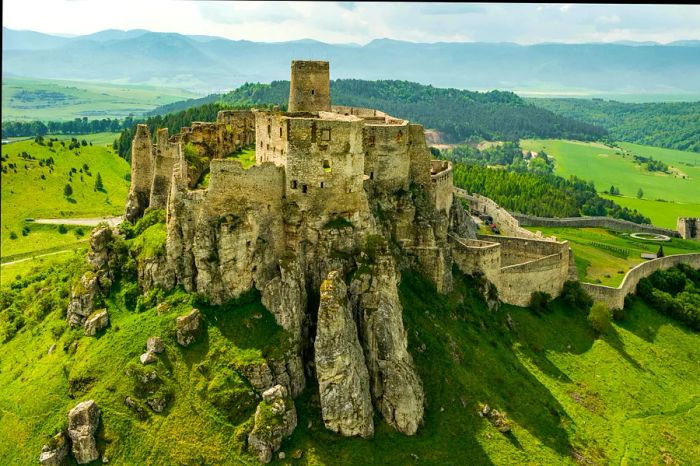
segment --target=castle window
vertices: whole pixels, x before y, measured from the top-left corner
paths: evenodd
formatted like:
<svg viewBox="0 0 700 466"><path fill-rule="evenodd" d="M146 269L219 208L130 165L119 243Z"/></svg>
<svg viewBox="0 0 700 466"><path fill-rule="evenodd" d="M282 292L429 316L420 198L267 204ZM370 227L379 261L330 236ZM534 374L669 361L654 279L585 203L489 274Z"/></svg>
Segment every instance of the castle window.
<svg viewBox="0 0 700 466"><path fill-rule="evenodd" d="M311 91L311 95L315 95L315 90L312 89Z"/></svg>
<svg viewBox="0 0 700 466"><path fill-rule="evenodd" d="M302 185L302 193L307 193L308 187L307 189L307 185Z"/></svg>
<svg viewBox="0 0 700 466"><path fill-rule="evenodd" d="M324 182L320 182L320 188L324 188Z"/></svg>
<svg viewBox="0 0 700 466"><path fill-rule="evenodd" d="M370 135L368 139L368 145L370 146L374 146L375 144L375 135Z"/></svg>
<svg viewBox="0 0 700 466"><path fill-rule="evenodd" d="M374 173L372 172L370 172L370 180L373 180L374 178Z"/></svg>
<svg viewBox="0 0 700 466"><path fill-rule="evenodd" d="M331 130L329 129L322 129L321 132L321 140L324 141L330 141L331 135Z"/></svg>
<svg viewBox="0 0 700 466"><path fill-rule="evenodd" d="M292 189L297 189L297 180L293 180L292 183Z"/></svg>
<svg viewBox="0 0 700 466"><path fill-rule="evenodd" d="M328 173L331 172L330 160L323 160L323 167L324 171Z"/></svg>
<svg viewBox="0 0 700 466"><path fill-rule="evenodd" d="M268 137L271 136L271 126L269 123L267 129Z"/></svg>
<svg viewBox="0 0 700 466"><path fill-rule="evenodd" d="M279 130L279 136L281 139L282 135L282 127L280 127Z"/></svg>
<svg viewBox="0 0 700 466"><path fill-rule="evenodd" d="M396 135L396 141L399 142L403 139L402 138L403 134L401 130L400 129Z"/></svg>

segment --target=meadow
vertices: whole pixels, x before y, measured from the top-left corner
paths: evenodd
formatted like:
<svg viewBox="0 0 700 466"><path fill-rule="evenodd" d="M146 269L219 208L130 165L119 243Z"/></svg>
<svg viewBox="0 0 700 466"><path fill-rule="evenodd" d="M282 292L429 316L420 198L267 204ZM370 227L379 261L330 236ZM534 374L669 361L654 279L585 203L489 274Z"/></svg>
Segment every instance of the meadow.
<svg viewBox="0 0 700 466"><path fill-rule="evenodd" d="M2 145L2 195L1 246L3 262L34 253L54 252L58 249L71 247L86 240L91 228L69 226L62 228L57 225L41 225L27 220L39 218L80 218L122 215L129 186L130 167L128 163L116 155L110 145L116 136L112 133L99 133L94 135L74 136L80 143L79 147L70 149L71 136L55 136L60 141L49 143L50 136L45 137L43 146L31 139ZM98 172L102 180L103 190L97 190L95 186ZM67 196L64 191L67 184L71 185L72 193ZM88 145L81 145L84 139ZM54 163L46 163L51 158Z"/></svg>
<svg viewBox="0 0 700 466"><path fill-rule="evenodd" d="M651 219L654 224L675 229L675 217L671 222L671 216L700 216L700 167L697 153L637 145L629 143L619 143L620 148L612 147L599 143L587 143L578 141L529 139L520 141L522 149L533 151L544 151L555 159L555 174L565 177L573 175L593 182L598 192L609 191L612 185L620 191L621 196L607 197L624 206L633 207ZM634 162L633 155L648 157L667 163L671 169L671 174L649 171L643 166ZM667 203L633 203L640 188L643 192L642 200L656 201L661 199Z"/></svg>
<svg viewBox="0 0 700 466"><path fill-rule="evenodd" d="M130 115L140 116L158 106L199 96L188 91L157 86L101 83L85 81L70 81L2 77L2 121L32 121L36 120L47 121L71 120L77 117L87 117L91 119L116 118L120 119Z"/></svg>
<svg viewBox="0 0 700 466"><path fill-rule="evenodd" d="M616 287L621 283L626 271L645 260L640 257L640 253L657 253L661 245L665 255L695 253L700 252L700 243L696 241L673 238L668 242L646 241L633 238L626 233L620 233L600 228L525 227L531 231L541 231L544 236L556 236L558 240L568 240L573 251L580 280L587 282ZM624 250L629 255L620 254L618 250Z"/></svg>

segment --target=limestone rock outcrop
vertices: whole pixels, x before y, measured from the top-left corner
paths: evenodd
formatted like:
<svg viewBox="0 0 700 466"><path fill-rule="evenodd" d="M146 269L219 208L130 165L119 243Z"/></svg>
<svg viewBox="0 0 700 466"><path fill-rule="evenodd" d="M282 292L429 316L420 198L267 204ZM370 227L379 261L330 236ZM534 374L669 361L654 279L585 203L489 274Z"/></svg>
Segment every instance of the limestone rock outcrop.
<svg viewBox="0 0 700 466"><path fill-rule="evenodd" d="M201 313L198 309L193 308L190 313L184 316L177 317L176 322L176 337L177 341L181 346L186 347L193 343L197 338L201 330L202 322L202 317Z"/></svg>
<svg viewBox="0 0 700 466"><path fill-rule="evenodd" d="M85 321L84 328L85 335L90 336L94 336L100 331L106 328L109 324L109 315L107 309L102 309L92 313Z"/></svg>
<svg viewBox="0 0 700 466"><path fill-rule="evenodd" d="M376 257L374 264L368 266L369 272L356 274L351 285L351 292L360 323L363 347L370 377L373 400L387 422L401 432L408 435L414 435L422 421L424 410L424 394L422 384L407 348L407 338L402 319L402 308L397 291L397 274L392 256L388 254L381 254Z"/></svg>
<svg viewBox="0 0 700 466"><path fill-rule="evenodd" d="M85 322L86 318L93 312L94 303L96 295L99 291L99 280L97 275L92 272L86 272L81 278L79 282L73 288L71 294L71 299L68 306L67 317L68 323L73 327L82 326Z"/></svg>
<svg viewBox="0 0 700 466"><path fill-rule="evenodd" d="M158 354L162 353L165 349L163 341L160 337L148 337L146 345L147 352L150 352Z"/></svg>
<svg viewBox="0 0 700 466"><path fill-rule="evenodd" d="M346 436L356 436L369 437L374 434L373 411L369 386L369 378L358 336L347 296L347 289L338 272L333 270L321 285L316 339L314 347L316 372L319 386L321 408L325 427Z"/></svg>
<svg viewBox="0 0 700 466"><path fill-rule="evenodd" d="M61 466L69 452L69 443L63 432L60 432L51 439L50 443L43 446L41 452L39 459L41 466Z"/></svg>
<svg viewBox="0 0 700 466"><path fill-rule="evenodd" d="M263 393L263 399L256 409L254 420L254 427L248 437L249 448L253 450L263 464L271 461L273 453L279 449L283 438L292 434L297 424L297 415L295 406L286 388L280 385L275 385Z"/></svg>
<svg viewBox="0 0 700 466"><path fill-rule="evenodd" d="M72 452L78 464L85 464L98 459L100 455L97 449L95 434L99 425L101 413L96 403L92 400L88 400L80 403L70 410L68 417L68 433L71 439L72 445Z"/></svg>

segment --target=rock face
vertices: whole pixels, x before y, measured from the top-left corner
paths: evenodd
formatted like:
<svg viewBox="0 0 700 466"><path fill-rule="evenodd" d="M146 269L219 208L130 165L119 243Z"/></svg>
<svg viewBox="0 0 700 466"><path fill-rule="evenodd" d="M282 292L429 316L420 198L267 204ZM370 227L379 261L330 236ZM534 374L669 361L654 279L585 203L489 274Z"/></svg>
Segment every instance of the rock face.
<svg viewBox="0 0 700 466"><path fill-rule="evenodd" d="M255 415L255 425L248 438L249 447L258 455L258 459L263 463L267 463L271 461L273 453L279 449L283 438L292 434L297 424L297 414L293 401L289 395L286 388L279 384L263 392L263 399L257 407Z"/></svg>
<svg viewBox="0 0 700 466"><path fill-rule="evenodd" d="M199 335L202 322L202 315L198 309L193 308L189 314L177 318L176 323L177 329L176 338L178 343L182 346L186 347L193 343Z"/></svg>
<svg viewBox="0 0 700 466"><path fill-rule="evenodd" d="M146 344L147 352L159 354L164 351L164 343L160 337L149 337Z"/></svg>
<svg viewBox="0 0 700 466"><path fill-rule="evenodd" d="M320 399L323 419L326 427L345 436L356 436L369 437L373 435L373 410L370 396L368 372L364 362L364 357L358 338L356 326L351 313L347 295L347 289L338 272L334 271L329 274L327 279L321 284L320 304L318 314L317 334L314 347L316 372L319 385Z"/></svg>
<svg viewBox="0 0 700 466"><path fill-rule="evenodd" d="M73 327L82 326L88 316L92 313L94 304L95 297L99 290L99 282L98 277L95 273L87 272L81 278L79 283L73 287L71 298L68 306L67 317L68 323Z"/></svg>
<svg viewBox="0 0 700 466"><path fill-rule="evenodd" d="M43 446L42 449L39 460L42 466L60 466L63 462L68 454L69 448L69 443L65 436L62 432L60 432L54 436L49 444Z"/></svg>
<svg viewBox="0 0 700 466"><path fill-rule="evenodd" d="M107 309L101 309L103 310L96 311L87 318L84 325L85 331L85 335L90 336L94 336L101 330L105 328L109 325L109 317Z"/></svg>
<svg viewBox="0 0 700 466"><path fill-rule="evenodd" d="M68 413L68 432L72 442L72 451L76 461L79 464L86 464L99 458L99 454L94 436L99 424L101 413L93 399L79 403Z"/></svg>
<svg viewBox="0 0 700 466"><path fill-rule="evenodd" d="M392 255L384 254L376 257L376 263L369 267L372 272L357 275L351 284L351 291L360 321L364 351L371 382L372 394L374 402L387 422L401 432L408 435L414 435L422 421L424 409L424 395L421 381L417 374L413 361L407 350L407 339L402 320L402 307L398 297L397 276Z"/></svg>

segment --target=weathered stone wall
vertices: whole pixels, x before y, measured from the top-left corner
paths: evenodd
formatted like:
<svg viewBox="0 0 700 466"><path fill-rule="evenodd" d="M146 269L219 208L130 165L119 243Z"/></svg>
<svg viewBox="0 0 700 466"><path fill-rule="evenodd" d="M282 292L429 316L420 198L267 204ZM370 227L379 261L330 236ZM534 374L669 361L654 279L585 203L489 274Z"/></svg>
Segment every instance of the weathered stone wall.
<svg viewBox="0 0 700 466"><path fill-rule="evenodd" d="M275 112L255 112L256 156L256 163L272 162L278 165L282 166L286 165L288 150L289 122L289 118L281 113Z"/></svg>
<svg viewBox="0 0 700 466"><path fill-rule="evenodd" d="M155 155L153 161L153 176L150 191L150 196L149 207L156 209L165 209L167 205L167 201L170 191L171 182L175 165L181 160L181 142L170 142L167 128L158 129L157 136L157 144L153 147Z"/></svg>
<svg viewBox="0 0 700 466"><path fill-rule="evenodd" d="M136 133L132 141L131 180L130 188L125 209L125 216L127 220L133 222L142 216L144 211L148 206L153 175L153 149L151 139L151 135L147 125L139 124L137 126Z"/></svg>
<svg viewBox="0 0 700 466"><path fill-rule="evenodd" d="M625 220L606 217L582 217L552 218L540 217L516 213L511 215L519 221L520 225L527 226L560 227L598 227L605 228L616 231L631 232L643 232L668 235L669 236L678 236L678 232L668 229L658 227L646 224L638 224Z"/></svg>
<svg viewBox="0 0 700 466"><path fill-rule="evenodd" d="M375 118L379 121L384 121L387 115L383 112L375 109L358 107L342 106L338 105L334 105L331 107L333 112L345 115L347 116L352 115L357 116L361 118L371 120Z"/></svg>
<svg viewBox="0 0 700 466"><path fill-rule="evenodd" d="M330 80L329 63L325 61L292 61L291 68L290 91L288 109L289 112L300 112L331 111L330 84Z"/></svg>
<svg viewBox="0 0 700 466"><path fill-rule="evenodd" d="M219 137L223 146L227 147L231 147L230 151L253 144L256 137L256 129L255 116L252 111L240 110L223 110L218 112L217 117L217 121L219 133Z"/></svg>
<svg viewBox="0 0 700 466"><path fill-rule="evenodd" d="M425 135L423 126L415 124L409 124L409 143L410 177L412 182L426 189L430 183L430 162L431 158L429 150L426 143Z"/></svg>
<svg viewBox="0 0 700 466"><path fill-rule="evenodd" d="M433 197L433 203L436 209L447 213L452 205L453 193L453 181L452 166L450 162L439 160L431 160L431 194Z"/></svg>
<svg viewBox="0 0 700 466"><path fill-rule="evenodd" d="M691 239L700 240L700 218L688 218L680 217L677 221L677 229L679 234L681 238L687 239Z"/></svg>
<svg viewBox="0 0 700 466"><path fill-rule="evenodd" d="M519 222L507 211L492 200L486 197L475 193L471 194L464 190L459 188L454 188L454 195L459 198L466 200L471 211L475 211L481 214L487 214L493 217L494 221L503 233L510 236L516 236L526 238L541 238L541 234L533 233L521 227Z"/></svg>
<svg viewBox="0 0 700 466"><path fill-rule="evenodd" d="M382 123L376 124L365 120L363 135L365 165L364 172L368 179L368 183L375 189L385 192L392 192L402 189L407 191L409 182L410 164L409 146L410 132L408 122L403 120L399 123L391 124Z"/></svg>
<svg viewBox="0 0 700 466"><path fill-rule="evenodd" d="M557 242L531 238L524 238L493 235L477 235L479 240L499 243L502 245L501 260L502 267L504 267L529 261L565 251L569 249L568 242Z"/></svg>
<svg viewBox="0 0 700 466"><path fill-rule="evenodd" d="M694 268L700 268L700 253L695 253L691 254L672 255L648 261L640 264L629 271L625 276L621 285L615 288L606 286L587 283L581 283L583 289L596 301L604 302L611 309L620 309L624 307L624 300L627 295L636 291L637 285L641 279L646 277L659 270L665 270L682 263L687 264Z"/></svg>
<svg viewBox="0 0 700 466"><path fill-rule="evenodd" d="M463 273L470 275L478 273L485 275L488 280L495 284L498 284L501 267L501 248L500 244L486 241L458 238L451 235L450 237L452 248L452 256L455 263Z"/></svg>
<svg viewBox="0 0 700 466"><path fill-rule="evenodd" d="M523 263L502 267L500 271L500 281L497 285L499 297L503 302L519 306L528 306L533 292L539 291L548 293L553 297L559 296L569 275L569 250L560 252Z"/></svg>

